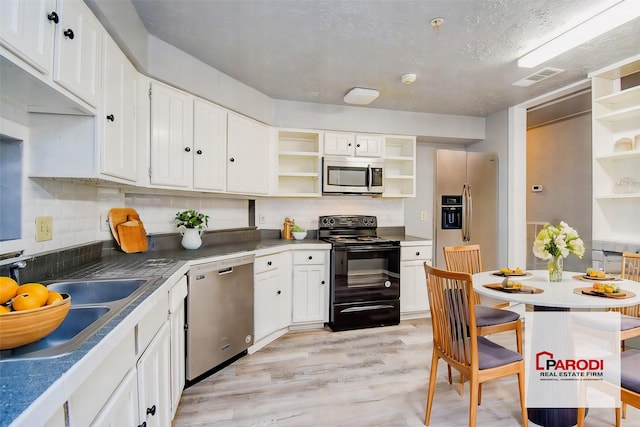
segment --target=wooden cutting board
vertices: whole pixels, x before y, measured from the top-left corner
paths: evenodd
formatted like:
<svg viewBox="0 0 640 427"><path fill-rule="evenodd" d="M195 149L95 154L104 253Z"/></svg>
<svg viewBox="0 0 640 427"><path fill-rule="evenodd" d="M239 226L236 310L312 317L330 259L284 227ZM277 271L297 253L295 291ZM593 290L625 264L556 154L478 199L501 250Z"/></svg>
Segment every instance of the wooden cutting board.
<svg viewBox="0 0 640 427"><path fill-rule="evenodd" d="M125 253L144 252L148 250L146 231L138 214L135 209L129 208L114 208L109 211L109 224L113 235L116 241Z"/></svg>

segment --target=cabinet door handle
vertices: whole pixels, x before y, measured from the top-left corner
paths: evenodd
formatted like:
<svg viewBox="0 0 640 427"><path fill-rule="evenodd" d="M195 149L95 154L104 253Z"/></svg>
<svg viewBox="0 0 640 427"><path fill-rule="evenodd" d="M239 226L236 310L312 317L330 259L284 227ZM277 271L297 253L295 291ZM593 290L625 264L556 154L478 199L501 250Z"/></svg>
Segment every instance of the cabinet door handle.
<svg viewBox="0 0 640 427"><path fill-rule="evenodd" d="M272 261L268 261L267 264L269 266L273 265L272 264Z"/></svg>
<svg viewBox="0 0 640 427"><path fill-rule="evenodd" d="M156 414L156 405L152 405L152 407L146 409L146 412L149 416L149 414L153 416Z"/></svg>
<svg viewBox="0 0 640 427"><path fill-rule="evenodd" d="M51 11L47 16L48 19L56 24L60 23L59 22L59 17L55 11Z"/></svg>
<svg viewBox="0 0 640 427"><path fill-rule="evenodd" d="M277 293L279 296L281 294L281 290L278 290Z"/></svg>
<svg viewBox="0 0 640 427"><path fill-rule="evenodd" d="M201 155L203 153L202 150L198 150L197 149L196 154Z"/></svg>
<svg viewBox="0 0 640 427"><path fill-rule="evenodd" d="M308 259L311 260L314 258L312 256L308 256Z"/></svg>
<svg viewBox="0 0 640 427"><path fill-rule="evenodd" d="M416 256L419 256L420 254L420 253L418 250L416 253Z"/></svg>
<svg viewBox="0 0 640 427"><path fill-rule="evenodd" d="M229 159L231 161L229 162L234 162L235 160L233 157Z"/></svg>
<svg viewBox="0 0 640 427"><path fill-rule="evenodd" d="M113 114L110 114L106 116L106 119L109 121L114 122L115 118Z"/></svg>
<svg viewBox="0 0 640 427"><path fill-rule="evenodd" d="M325 283L324 279L322 282L321 280L321 284L324 285Z"/></svg>
<svg viewBox="0 0 640 427"><path fill-rule="evenodd" d="M191 150L191 148L189 147L185 147L184 151L186 152L190 152Z"/></svg>
<svg viewBox="0 0 640 427"><path fill-rule="evenodd" d="M146 427L147 425L146 421L143 422L143 423L138 426L139 427Z"/></svg>
<svg viewBox="0 0 640 427"><path fill-rule="evenodd" d="M72 40L73 40L75 36L73 31L72 29L68 29L63 32L63 34L64 36Z"/></svg>
<svg viewBox="0 0 640 427"><path fill-rule="evenodd" d="M356 147L359 148L360 148L360 144L356 144Z"/></svg>

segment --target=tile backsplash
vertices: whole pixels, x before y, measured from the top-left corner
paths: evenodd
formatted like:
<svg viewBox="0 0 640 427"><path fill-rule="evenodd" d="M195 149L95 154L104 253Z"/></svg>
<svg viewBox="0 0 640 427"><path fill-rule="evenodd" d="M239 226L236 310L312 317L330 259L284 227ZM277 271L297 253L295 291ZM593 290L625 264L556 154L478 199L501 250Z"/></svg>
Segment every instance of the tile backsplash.
<svg viewBox="0 0 640 427"><path fill-rule="evenodd" d="M148 234L178 233L173 219L178 211L194 209L210 215L209 230L223 230L247 227L249 223L249 203L247 199L219 197L214 195L194 194L177 195L173 193L161 194L148 194L126 193L122 189L101 187L79 180L61 180L24 177L23 186L22 239L0 242L0 254L24 249L24 256L46 253L98 241L110 241L112 237L106 220L109 209L116 207L131 207L138 211ZM255 205L255 225L260 229L281 229L285 217L294 218L298 224L307 229L317 229L317 216L333 214L358 214L377 215L380 227L404 225L403 199L389 199L360 196L333 196L318 198L257 198ZM53 239L45 242L35 242L35 220L36 216L53 216Z"/></svg>

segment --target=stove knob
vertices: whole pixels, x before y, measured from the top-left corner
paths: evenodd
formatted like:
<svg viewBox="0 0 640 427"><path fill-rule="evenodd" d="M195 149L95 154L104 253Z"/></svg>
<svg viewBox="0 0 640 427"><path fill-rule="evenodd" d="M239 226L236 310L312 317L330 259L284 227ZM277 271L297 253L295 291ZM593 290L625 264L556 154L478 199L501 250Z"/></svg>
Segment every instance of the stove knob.
<svg viewBox="0 0 640 427"><path fill-rule="evenodd" d="M335 220L334 218L330 218L329 220L329 224L333 226L334 224L335 226Z"/></svg>
<svg viewBox="0 0 640 427"><path fill-rule="evenodd" d="M385 281L384 286L387 288L391 287L391 282L389 281Z"/></svg>

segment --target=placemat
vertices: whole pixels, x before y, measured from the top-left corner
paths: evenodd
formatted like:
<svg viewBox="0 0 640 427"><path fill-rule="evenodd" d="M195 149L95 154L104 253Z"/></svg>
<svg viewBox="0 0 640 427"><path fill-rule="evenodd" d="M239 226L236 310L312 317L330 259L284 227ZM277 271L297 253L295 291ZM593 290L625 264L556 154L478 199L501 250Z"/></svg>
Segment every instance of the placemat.
<svg viewBox="0 0 640 427"><path fill-rule="evenodd" d="M532 276L532 273L528 272L524 272L519 274L502 273L498 271L494 272L490 274L497 277L509 278L510 277L519 278L523 278Z"/></svg>
<svg viewBox="0 0 640 427"><path fill-rule="evenodd" d="M578 294L594 296L600 297L604 297L618 299L625 299L635 297L636 295L635 293L622 289L617 293L608 293L608 294L597 292L594 288L590 287L581 287L573 289L574 293Z"/></svg>
<svg viewBox="0 0 640 427"><path fill-rule="evenodd" d="M593 282L602 281L618 281L621 279L611 276L607 276L603 278L595 278L584 275L574 275L576 276L571 276L575 279L593 283Z"/></svg>
<svg viewBox="0 0 640 427"><path fill-rule="evenodd" d="M524 285L520 288L516 289L517 288L504 288L501 283L495 283L489 284L482 285L486 288L507 293L515 293L536 294L543 293L544 290L534 287Z"/></svg>

